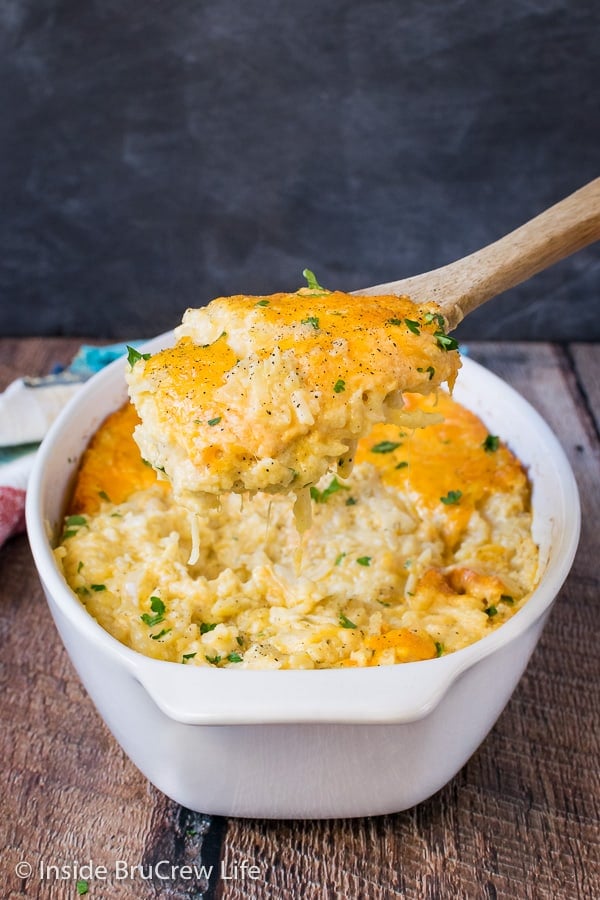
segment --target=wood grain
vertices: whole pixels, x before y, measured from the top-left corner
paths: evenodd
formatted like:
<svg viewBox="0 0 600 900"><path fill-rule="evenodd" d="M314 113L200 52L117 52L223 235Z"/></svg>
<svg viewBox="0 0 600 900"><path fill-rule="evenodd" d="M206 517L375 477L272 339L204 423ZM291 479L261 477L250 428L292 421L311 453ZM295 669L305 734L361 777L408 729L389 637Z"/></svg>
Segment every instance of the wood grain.
<svg viewBox="0 0 600 900"><path fill-rule="evenodd" d="M225 867L246 856L257 864L265 879L254 884L219 883L219 896L228 900L247 898L296 898L299 883L304 898L431 898L591 898L600 896L600 765L600 668L596 646L599 540L598 533L600 462L588 408L565 352L547 345L472 344L471 355L515 385L547 419L560 437L573 464L582 496L584 525L580 552L528 670L492 733L456 778L433 798L415 809L385 818L319 823L228 822L223 851Z"/></svg>
<svg viewBox="0 0 600 900"><path fill-rule="evenodd" d="M0 784L1 897L71 898L76 895L74 878L61 881L40 879L40 864L61 866L92 861L114 872L117 860L146 867L166 859L178 864L203 864L203 846L221 833L219 823L181 808L152 787L127 758L100 719L75 674L49 616L24 535L10 540L0 551L0 638L2 643L1 684L3 702L0 708L2 765ZM41 374L57 363L68 364L81 341L69 339L10 341L0 339L0 390L19 374ZM175 876L164 883L143 881L140 877L91 883L90 897L138 900L162 896L175 899L197 895L207 881L187 882ZM34 874L26 881L18 878L14 867L22 860L34 866ZM212 854L218 856L219 840Z"/></svg>
<svg viewBox="0 0 600 900"><path fill-rule="evenodd" d="M2 896L61 899L76 896L73 879L58 883L17 877L13 868L19 860L60 865L91 860L110 868L118 859L147 867L165 859L174 864L214 865L211 879L91 881L89 897L102 898L265 898L354 898L436 900L451 898L525 898L551 900L600 897L600 666L597 652L600 454L596 432L600 357L595 346L472 344L469 353L515 385L551 423L571 459L580 488L583 508L583 533L578 557L524 678L491 734L453 781L427 802L404 813L376 818L316 822L228 820L194 814L160 795L134 768L103 725L75 675L48 616L25 537L15 538L0 550L0 617L2 693L0 744L4 763L0 777L0 823ZM54 362L68 362L79 341L0 340L0 388L18 374L44 371ZM240 877L244 859L258 867L257 879Z"/></svg>
<svg viewBox="0 0 600 900"><path fill-rule="evenodd" d="M578 377L578 382L580 390L588 407L596 428L597 436L600 437L600 344L576 343L569 345L567 350L570 354L573 361L575 371Z"/></svg>

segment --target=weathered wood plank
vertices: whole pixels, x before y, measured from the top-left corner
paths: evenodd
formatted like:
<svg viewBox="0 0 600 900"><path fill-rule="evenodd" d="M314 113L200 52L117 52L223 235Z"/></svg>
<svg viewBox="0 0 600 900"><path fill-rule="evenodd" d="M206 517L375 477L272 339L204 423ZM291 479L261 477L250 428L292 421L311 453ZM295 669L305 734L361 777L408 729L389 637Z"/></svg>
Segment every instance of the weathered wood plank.
<svg viewBox="0 0 600 900"><path fill-rule="evenodd" d="M294 822L228 821L222 859L226 871L245 857L260 868L261 878L255 882L220 882L217 895L228 900L268 898L323 897L415 898L466 897L575 898L600 896L600 790L598 720L600 705L600 668L596 646L599 542L597 534L600 470L597 441L566 354L548 345L472 344L471 355L508 380L538 408L561 438L574 468L582 494L585 526L580 553L526 674L492 733L454 780L430 800L415 809L381 818L336 822Z"/></svg>
<svg viewBox="0 0 600 900"><path fill-rule="evenodd" d="M568 349L572 356L580 388L587 402L598 433L600 433L600 344L577 343L569 345Z"/></svg>
<svg viewBox="0 0 600 900"><path fill-rule="evenodd" d="M0 747L3 763L0 774L0 844L2 848L2 897L71 898L76 895L74 877L61 881L41 878L40 864L60 866L90 862L107 867L108 881L90 881L90 897L142 900L159 896L175 899L201 895L207 880L187 881L178 877L146 882L138 871L133 878L116 879L116 861L147 867L165 859L174 864L203 864L204 842L213 843L212 856L218 856L221 825L178 806L152 787L125 756L96 713L68 659L49 616L25 536L19 536L0 549L0 639L2 644L0 726ZM10 341L0 340L0 390L18 375L44 373L55 363L68 363L81 341L69 339ZM23 860L33 866L33 875L25 881L17 876L14 867Z"/></svg>
<svg viewBox="0 0 600 900"><path fill-rule="evenodd" d="M206 882L125 880L91 884L90 896L108 898L195 897L252 898L416 898L464 897L583 898L600 896L600 811L598 723L600 673L596 645L599 541L595 526L600 512L598 442L589 409L599 410L590 390L584 398L580 383L595 384L594 354L576 346L569 353L547 345L472 344L469 351L520 389L550 422L571 458L582 494L584 527L579 555L525 677L491 735L454 780L429 801L408 812L379 818L321 822L276 822L211 819L185 811L152 789L122 753L95 713L50 624L24 537L16 539L0 551L0 633L3 649L0 747L5 761L0 779L0 836L5 848L2 865L6 897L74 897L73 880L51 885L34 877L24 886L13 869L18 860L61 864L91 859L110 868L117 859L147 866L165 858L174 864L217 864L223 830L222 872L233 876L236 864L247 858L260 869L258 880L223 878L217 867L206 892ZM46 371L53 362L68 362L80 341L0 341L0 387L23 372Z"/></svg>

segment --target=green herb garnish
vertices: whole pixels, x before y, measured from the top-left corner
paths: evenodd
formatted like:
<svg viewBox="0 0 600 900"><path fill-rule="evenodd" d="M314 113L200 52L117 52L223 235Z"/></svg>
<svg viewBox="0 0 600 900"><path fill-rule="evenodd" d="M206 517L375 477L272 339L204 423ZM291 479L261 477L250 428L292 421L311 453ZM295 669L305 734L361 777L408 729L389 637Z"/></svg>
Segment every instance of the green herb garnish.
<svg viewBox="0 0 600 900"><path fill-rule="evenodd" d="M235 652L232 652L228 654L227 659L229 662L237 663L242 662L242 657L239 653Z"/></svg>
<svg viewBox="0 0 600 900"><path fill-rule="evenodd" d="M191 652L193 653L183 654L182 659L182 664L186 664L188 660L193 659L197 654L197 652Z"/></svg>
<svg viewBox="0 0 600 900"><path fill-rule="evenodd" d="M371 452L382 454L386 454L395 450L402 445L400 442L394 442L385 440L378 443L371 447Z"/></svg>
<svg viewBox="0 0 600 900"><path fill-rule="evenodd" d="M85 516L79 515L71 515L65 518L65 524L67 531L74 529L73 533L76 533L76 531L79 527L87 525L87 520Z"/></svg>
<svg viewBox="0 0 600 900"><path fill-rule="evenodd" d="M342 552L337 555L335 562L335 566L339 566L343 559L346 557L347 553L343 552Z"/></svg>
<svg viewBox="0 0 600 900"><path fill-rule="evenodd" d="M162 629L159 633L152 635L150 635L151 639L156 641L160 639L172 631L172 628L168 628L166 629Z"/></svg>
<svg viewBox="0 0 600 900"><path fill-rule="evenodd" d="M450 490L445 497L440 497L440 501L446 505L454 505L458 504L462 496L462 491L458 490Z"/></svg>
<svg viewBox="0 0 600 900"><path fill-rule="evenodd" d="M325 503L331 495L341 490L349 490L349 487L340 483L335 475L328 486L322 491L314 486L310 486L310 495L313 500L318 503Z"/></svg>
<svg viewBox="0 0 600 900"><path fill-rule="evenodd" d="M353 629L357 628L356 624L351 621L343 612L340 612L339 617L339 623L341 627L349 629Z"/></svg>
<svg viewBox="0 0 600 900"><path fill-rule="evenodd" d="M201 635L208 633L215 629L218 623L206 623L204 622L199 625Z"/></svg>
<svg viewBox="0 0 600 900"><path fill-rule="evenodd" d="M263 299L258 301L255 305L257 306L264 307L268 306L270 302L268 299Z"/></svg>
<svg viewBox="0 0 600 900"><path fill-rule="evenodd" d="M218 665L221 661L222 657L220 655L216 655L212 657L205 655L205 659L211 664L214 665Z"/></svg>
<svg viewBox="0 0 600 900"><path fill-rule="evenodd" d="M142 614L140 617L143 622L150 627L152 627L164 621L165 605L161 599L153 595L150 600L151 609L155 615L151 615L147 613Z"/></svg>
<svg viewBox="0 0 600 900"><path fill-rule="evenodd" d="M498 611L496 607L497 606L491 605L485 609L484 610L485 614L490 618L496 615Z"/></svg>
<svg viewBox="0 0 600 900"><path fill-rule="evenodd" d="M307 283L308 288L315 291L328 292L325 288L320 285L313 271L307 268L305 268L302 273Z"/></svg>
<svg viewBox="0 0 600 900"><path fill-rule="evenodd" d="M406 461L400 461L395 467L396 470L402 469L408 467L409 463Z"/></svg>
<svg viewBox="0 0 600 900"><path fill-rule="evenodd" d="M127 358L128 362L131 368L140 360L148 360L152 354L149 353L143 354L138 351L134 348L128 345L127 346L128 355Z"/></svg>
<svg viewBox="0 0 600 900"><path fill-rule="evenodd" d="M436 641L435 643L436 653L436 657L439 657L438 658L443 654L444 650L443 644L439 643L441 642Z"/></svg>
<svg viewBox="0 0 600 900"><path fill-rule="evenodd" d="M499 437L495 435L488 434L482 444L484 450L489 453L496 452L499 447Z"/></svg>
<svg viewBox="0 0 600 900"><path fill-rule="evenodd" d="M447 351L454 350L458 349L458 342L454 338L449 336L443 331L437 331L433 333L439 346L442 350Z"/></svg>
<svg viewBox="0 0 600 900"><path fill-rule="evenodd" d="M214 426L218 424L221 420L221 416L208 420L207 424L210 426Z"/></svg>
<svg viewBox="0 0 600 900"><path fill-rule="evenodd" d="M414 320L409 319L405 317L404 321L409 330L416 335L420 335L420 323Z"/></svg>
<svg viewBox="0 0 600 900"><path fill-rule="evenodd" d="M320 329L319 328L319 321L318 317L314 316L309 316L302 320L301 319L301 324L310 325L316 330Z"/></svg>
<svg viewBox="0 0 600 900"><path fill-rule="evenodd" d="M500 602L510 605L514 604L514 599L512 596L503 594L500 597Z"/></svg>
<svg viewBox="0 0 600 900"><path fill-rule="evenodd" d="M429 381L430 379L431 381L435 374L435 370L433 366L429 366L425 368L421 367L417 367L417 371L421 373L428 373L429 375Z"/></svg>
<svg viewBox="0 0 600 900"><path fill-rule="evenodd" d="M424 317L424 321L428 324L434 322L438 325L441 330L445 331L446 324L444 318L441 314L428 312Z"/></svg>
<svg viewBox="0 0 600 900"><path fill-rule="evenodd" d="M101 592L107 590L106 585L102 584L91 584L90 586L93 591L97 592Z"/></svg>
<svg viewBox="0 0 600 900"><path fill-rule="evenodd" d="M386 324L388 324L398 326L402 325L402 320L398 318L391 318L387 320L386 319Z"/></svg>
<svg viewBox="0 0 600 900"><path fill-rule="evenodd" d="M338 379L334 385L333 389L335 393L340 393L345 391L345 382L342 378Z"/></svg>
<svg viewBox="0 0 600 900"><path fill-rule="evenodd" d="M351 496L345 501L345 505L348 506L352 506L357 504L357 499Z"/></svg>
<svg viewBox="0 0 600 900"><path fill-rule="evenodd" d="M65 520L67 526L80 526L88 524L85 516L79 515L70 515Z"/></svg>
<svg viewBox="0 0 600 900"><path fill-rule="evenodd" d="M372 557L368 556L363 556L358 558L357 557L356 561L359 565L367 567L371 565L371 563Z"/></svg>
<svg viewBox="0 0 600 900"><path fill-rule="evenodd" d="M98 496L103 500L107 502L111 502L109 495L103 490L98 491Z"/></svg>

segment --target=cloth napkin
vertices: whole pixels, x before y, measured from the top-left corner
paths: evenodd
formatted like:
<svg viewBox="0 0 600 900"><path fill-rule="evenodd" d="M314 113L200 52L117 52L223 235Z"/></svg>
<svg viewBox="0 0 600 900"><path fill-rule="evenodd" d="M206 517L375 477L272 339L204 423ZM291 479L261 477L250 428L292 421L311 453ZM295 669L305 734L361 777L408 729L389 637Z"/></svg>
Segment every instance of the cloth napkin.
<svg viewBox="0 0 600 900"><path fill-rule="evenodd" d="M128 344L120 343L101 347L82 345L67 368L58 367L51 374L40 377L22 377L12 382L0 397L0 547L8 538L25 530L25 501L27 484L37 449L55 418L67 402L86 380L113 360L126 356ZM138 348L142 341L130 341L129 345Z"/></svg>

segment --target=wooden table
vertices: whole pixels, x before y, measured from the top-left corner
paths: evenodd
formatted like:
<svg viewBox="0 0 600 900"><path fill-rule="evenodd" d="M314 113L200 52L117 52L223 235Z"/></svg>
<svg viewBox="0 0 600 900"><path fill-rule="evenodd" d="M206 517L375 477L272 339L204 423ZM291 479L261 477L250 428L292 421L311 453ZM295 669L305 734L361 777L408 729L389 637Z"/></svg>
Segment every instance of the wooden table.
<svg viewBox="0 0 600 900"><path fill-rule="evenodd" d="M108 869L107 880L89 879L89 897L112 898L348 898L591 898L600 898L600 598L598 568L600 557L600 351L594 345L476 344L469 346L470 354L517 387L549 421L563 443L577 476L583 505L583 534L577 559L526 674L495 728L461 772L433 798L412 810L377 818L330 821L270 821L222 819L193 813L172 802L147 783L107 731L77 679L48 614L25 537L14 538L0 550L0 606L2 621L1 789L2 897L77 897L75 877L41 879L40 867L91 863ZM72 339L34 340L0 340L0 390L18 374L46 372L54 362L69 360L81 341ZM206 865L210 878L178 876L144 881L147 868L164 859L171 865ZM145 868L128 878L116 879L116 861ZM19 878L14 867L23 860L34 868L30 879ZM258 878L241 878L242 860L257 866Z"/></svg>

